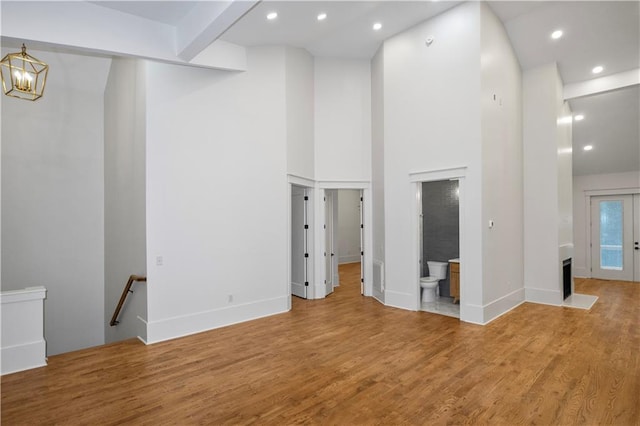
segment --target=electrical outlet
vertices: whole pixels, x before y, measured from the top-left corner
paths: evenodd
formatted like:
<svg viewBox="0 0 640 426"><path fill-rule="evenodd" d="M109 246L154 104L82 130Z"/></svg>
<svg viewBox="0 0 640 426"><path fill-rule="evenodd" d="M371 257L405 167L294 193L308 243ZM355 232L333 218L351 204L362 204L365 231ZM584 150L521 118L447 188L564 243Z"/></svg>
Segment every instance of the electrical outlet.
<svg viewBox="0 0 640 426"><path fill-rule="evenodd" d="M233 301L233 296L234 295L230 294L228 296L228 303L232 303Z"/></svg>
<svg viewBox="0 0 640 426"><path fill-rule="evenodd" d="M157 256L156 259L156 266L163 266L163 256Z"/></svg>

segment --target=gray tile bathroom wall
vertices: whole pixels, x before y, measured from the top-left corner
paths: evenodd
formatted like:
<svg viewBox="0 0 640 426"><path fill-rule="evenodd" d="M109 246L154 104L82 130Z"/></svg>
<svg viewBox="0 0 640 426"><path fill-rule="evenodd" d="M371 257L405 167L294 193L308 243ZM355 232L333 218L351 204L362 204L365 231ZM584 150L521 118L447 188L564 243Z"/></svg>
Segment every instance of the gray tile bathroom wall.
<svg viewBox="0 0 640 426"><path fill-rule="evenodd" d="M422 184L423 222L423 277L428 275L428 269L427 262L432 260L446 262L450 259L459 257L459 199L457 194L458 181L448 181L426 182ZM447 278L440 283L440 296L449 296L449 273L447 269Z"/></svg>

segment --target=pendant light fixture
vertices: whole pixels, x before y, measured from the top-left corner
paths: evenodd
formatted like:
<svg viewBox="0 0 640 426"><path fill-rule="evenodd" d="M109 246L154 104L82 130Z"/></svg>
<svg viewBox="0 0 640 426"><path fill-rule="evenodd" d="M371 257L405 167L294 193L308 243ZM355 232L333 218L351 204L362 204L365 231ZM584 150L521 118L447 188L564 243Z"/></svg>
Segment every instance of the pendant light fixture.
<svg viewBox="0 0 640 426"><path fill-rule="evenodd" d="M5 95L21 99L34 101L42 97L44 90L49 66L45 63L31 56L26 53L26 47L23 43L21 52L7 54L0 62L0 71L3 89Z"/></svg>

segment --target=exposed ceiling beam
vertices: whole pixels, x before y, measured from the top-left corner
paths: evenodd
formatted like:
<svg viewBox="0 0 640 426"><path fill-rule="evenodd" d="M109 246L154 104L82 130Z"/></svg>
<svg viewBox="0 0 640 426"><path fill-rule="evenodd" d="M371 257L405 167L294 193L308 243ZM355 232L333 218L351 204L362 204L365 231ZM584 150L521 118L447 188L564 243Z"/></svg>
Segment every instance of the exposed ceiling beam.
<svg viewBox="0 0 640 426"><path fill-rule="evenodd" d="M176 55L176 28L170 25L153 21L87 2L3 1L0 4L2 17L1 36L5 39L35 44L60 46L72 50L104 55L126 56L179 64L227 70L246 71L246 53L244 47L221 41L210 43L202 48L203 53L192 62Z"/></svg>
<svg viewBox="0 0 640 426"><path fill-rule="evenodd" d="M217 39L238 20L258 4L259 0L230 0L232 1L201 2L190 11L179 23L176 28L177 56L186 61L190 61Z"/></svg>
<svg viewBox="0 0 640 426"><path fill-rule="evenodd" d="M636 69L578 83L564 85L564 99L567 100L583 97L619 89L640 84L640 69Z"/></svg>

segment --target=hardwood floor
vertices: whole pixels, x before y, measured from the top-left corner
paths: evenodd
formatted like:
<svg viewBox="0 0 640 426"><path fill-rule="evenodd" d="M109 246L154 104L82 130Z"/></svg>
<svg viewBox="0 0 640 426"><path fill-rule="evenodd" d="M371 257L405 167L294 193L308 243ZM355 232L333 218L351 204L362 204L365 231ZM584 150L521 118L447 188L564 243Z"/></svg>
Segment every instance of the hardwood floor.
<svg viewBox="0 0 640 426"><path fill-rule="evenodd" d="M342 285L326 299L312 302L294 298L292 312L149 346L133 340L51 357L47 367L1 377L2 425L63 424L358 424L589 424L640 425L640 284L579 279L575 286L580 293L598 295L599 300L590 311L525 303L485 327L468 324L449 317L384 307L372 298L360 297L357 264L343 268Z"/></svg>

